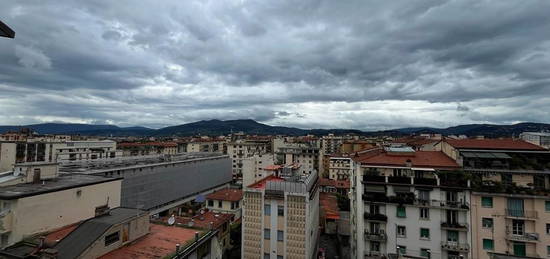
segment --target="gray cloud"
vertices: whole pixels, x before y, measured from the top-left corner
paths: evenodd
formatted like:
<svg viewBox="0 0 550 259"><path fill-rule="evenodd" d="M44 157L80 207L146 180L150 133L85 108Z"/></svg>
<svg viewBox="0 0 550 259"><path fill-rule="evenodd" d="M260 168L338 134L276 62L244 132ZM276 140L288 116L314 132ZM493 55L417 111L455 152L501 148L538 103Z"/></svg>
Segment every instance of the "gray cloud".
<svg viewBox="0 0 550 259"><path fill-rule="evenodd" d="M435 1L273 1L141 1L128 7L128 2L103 0L82 2L60 1L56 3L8 0L0 11L0 17L17 31L15 40L0 39L0 120L4 125L46 121L110 122L122 125L141 125L157 127L205 119L253 118L267 123L308 127L378 129L406 126L449 126L459 123L510 123L527 120L550 122L550 104L546 100L550 93L550 18L548 1Z"/></svg>

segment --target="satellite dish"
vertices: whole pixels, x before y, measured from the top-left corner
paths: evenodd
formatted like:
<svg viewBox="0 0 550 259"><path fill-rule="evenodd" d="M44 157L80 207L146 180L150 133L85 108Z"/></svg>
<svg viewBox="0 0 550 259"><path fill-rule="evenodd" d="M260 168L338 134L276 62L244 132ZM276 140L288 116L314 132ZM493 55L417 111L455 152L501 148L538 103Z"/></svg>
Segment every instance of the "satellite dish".
<svg viewBox="0 0 550 259"><path fill-rule="evenodd" d="M175 218L173 214L168 220L167 223L170 225L174 225L175 223Z"/></svg>

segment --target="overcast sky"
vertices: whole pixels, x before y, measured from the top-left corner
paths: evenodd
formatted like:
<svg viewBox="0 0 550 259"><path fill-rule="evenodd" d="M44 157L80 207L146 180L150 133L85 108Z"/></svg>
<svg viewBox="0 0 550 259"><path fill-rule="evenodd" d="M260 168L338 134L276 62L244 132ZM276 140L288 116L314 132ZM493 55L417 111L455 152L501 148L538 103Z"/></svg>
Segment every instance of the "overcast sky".
<svg viewBox="0 0 550 259"><path fill-rule="evenodd" d="M440 1L313 1L307 0L285 1L178 0L170 1L70 1L66 0L44 1L3 0L0 9L0 19L16 31L16 39L0 38L0 124L6 125L61 121L129 126L140 125L155 128L207 119L254 119L268 124L309 128L351 128L370 130L415 126L443 127L471 123L550 122L550 0Z"/></svg>

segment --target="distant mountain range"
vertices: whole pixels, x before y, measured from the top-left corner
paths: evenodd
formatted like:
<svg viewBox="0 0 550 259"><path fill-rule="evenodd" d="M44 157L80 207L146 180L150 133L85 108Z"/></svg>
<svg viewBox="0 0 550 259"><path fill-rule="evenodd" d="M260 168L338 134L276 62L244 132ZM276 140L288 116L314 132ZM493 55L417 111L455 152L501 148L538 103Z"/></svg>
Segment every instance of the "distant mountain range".
<svg viewBox="0 0 550 259"><path fill-rule="evenodd" d="M522 123L510 125L474 124L462 125L446 128L435 128L425 127L405 128L383 131L376 131L368 132L351 129L303 129L291 127L273 126L260 123L249 119L243 120L206 120L158 129L154 129L143 127L120 127L113 125L103 125L60 123L50 123L15 126L0 126L0 133L17 130L21 128L30 128L41 134L73 134L103 136L170 136L225 135L235 132L244 132L248 134L267 135L304 135L308 134L319 135L325 135L330 133L339 134L351 134L375 136L376 135L386 135L399 136L426 133L437 133L447 135L462 135L473 136L482 135L490 137L517 136L522 132L531 131L550 131L550 124L536 123Z"/></svg>

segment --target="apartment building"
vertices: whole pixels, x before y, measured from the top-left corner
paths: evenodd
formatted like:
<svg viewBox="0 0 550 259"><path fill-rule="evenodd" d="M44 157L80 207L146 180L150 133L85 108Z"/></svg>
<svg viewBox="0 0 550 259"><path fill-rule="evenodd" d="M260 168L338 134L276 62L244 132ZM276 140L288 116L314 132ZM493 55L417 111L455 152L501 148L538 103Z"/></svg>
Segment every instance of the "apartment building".
<svg viewBox="0 0 550 259"><path fill-rule="evenodd" d="M472 254L473 258L485 259L490 258L547 258L550 254L550 152L539 146L519 140L503 139L446 139L438 144L440 148L458 161L463 166L465 173L471 174L473 181L473 189L471 197L472 230Z"/></svg>
<svg viewBox="0 0 550 259"><path fill-rule="evenodd" d="M235 221L241 219L241 211L243 195L243 191L240 189L231 189L227 188L218 190L206 196L207 204L207 209L216 213L231 214L232 221Z"/></svg>
<svg viewBox="0 0 550 259"><path fill-rule="evenodd" d="M33 162L60 162L80 160L92 160L109 158L113 158L122 155L116 149L116 142L109 140L105 140L71 141L28 140L24 141L4 141L0 142L0 172L11 170L16 163Z"/></svg>
<svg viewBox="0 0 550 259"><path fill-rule="evenodd" d="M222 139L201 138L197 139L193 139L186 143L186 152L205 152L226 153L226 141Z"/></svg>
<svg viewBox="0 0 550 259"><path fill-rule="evenodd" d="M525 141L545 148L550 150L550 132L525 132L520 134L520 138Z"/></svg>
<svg viewBox="0 0 550 259"><path fill-rule="evenodd" d="M263 154L256 154L250 157L244 158L242 160L242 181L243 186L247 186L257 181L266 177L269 173L269 166L275 165L275 159L273 153L265 153Z"/></svg>
<svg viewBox="0 0 550 259"><path fill-rule="evenodd" d="M351 175L351 171L353 170L354 166L352 158L347 155L335 155L330 157L328 171L328 178L332 180L348 180Z"/></svg>
<svg viewBox="0 0 550 259"><path fill-rule="evenodd" d="M12 245L30 236L49 231L93 217L103 208L120 206L121 188L122 179L78 174L72 175L59 175L57 169L57 163L48 163L35 162L18 164L13 171L2 173L0 177L0 223L0 249Z"/></svg>
<svg viewBox="0 0 550 259"><path fill-rule="evenodd" d="M178 153L178 143L174 142L163 142L158 141L154 142L123 142L118 144L117 148L122 151L122 156L143 156L159 154L164 154L169 155Z"/></svg>
<svg viewBox="0 0 550 259"><path fill-rule="evenodd" d="M244 160L247 158L257 156L260 158L254 161L254 159L248 162L256 162L263 161L262 157L265 155L269 157L268 152L271 148L271 144L269 141L252 139L238 139L227 143L227 153L232 160L232 167L233 175L238 179L242 178L244 165Z"/></svg>
<svg viewBox="0 0 550 259"><path fill-rule="evenodd" d="M319 172L320 164L320 143L317 139L310 137L305 137L298 139L274 139L274 145L277 164L301 164L301 169L303 174L308 174L314 171Z"/></svg>
<svg viewBox="0 0 550 259"><path fill-rule="evenodd" d="M371 153L354 157L355 167L351 181L351 225L357 228L352 228L351 239L352 258L441 258L446 259L471 258L470 207L470 182L459 172L460 166L445 154L437 151L416 151L409 147L387 147L375 155Z"/></svg>
<svg viewBox="0 0 550 259"><path fill-rule="evenodd" d="M246 259L253 258L290 259L317 258L319 227L319 193L317 172L313 171L310 175L302 176L289 174L271 175L245 188L244 195L242 233L242 258Z"/></svg>

